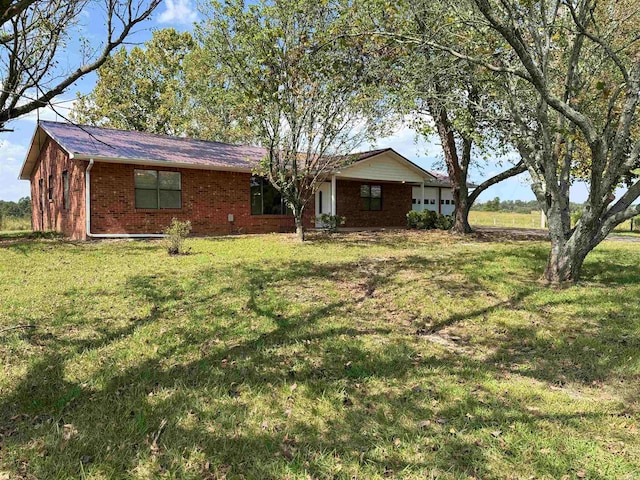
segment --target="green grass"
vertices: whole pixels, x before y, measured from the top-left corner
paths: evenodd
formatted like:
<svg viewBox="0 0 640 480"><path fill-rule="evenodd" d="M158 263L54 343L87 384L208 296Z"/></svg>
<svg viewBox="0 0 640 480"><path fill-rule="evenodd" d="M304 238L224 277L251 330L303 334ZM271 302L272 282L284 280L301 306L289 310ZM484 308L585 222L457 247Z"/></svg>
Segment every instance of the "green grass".
<svg viewBox="0 0 640 480"><path fill-rule="evenodd" d="M30 231L32 227L31 226L31 217L18 218L20 217L2 217L0 220L0 232L5 231L5 232L18 231Z"/></svg>
<svg viewBox="0 0 640 480"><path fill-rule="evenodd" d="M563 290L546 289L538 283L548 248L545 243L456 239L439 231L316 236L301 246L285 235L190 240L192 254L169 258L158 242L116 241L80 243L15 236L0 240L0 328L23 323L37 326L0 333L0 478L190 478L372 478L512 479L531 478L639 479L640 445L638 436L640 371L640 250L633 244L606 242L587 258L583 285Z"/></svg>
<svg viewBox="0 0 640 480"><path fill-rule="evenodd" d="M511 228L519 228L540 229L540 211L533 211L529 214L506 212L498 212L480 211L472 210L469 215L469 221L472 226L491 226Z"/></svg>

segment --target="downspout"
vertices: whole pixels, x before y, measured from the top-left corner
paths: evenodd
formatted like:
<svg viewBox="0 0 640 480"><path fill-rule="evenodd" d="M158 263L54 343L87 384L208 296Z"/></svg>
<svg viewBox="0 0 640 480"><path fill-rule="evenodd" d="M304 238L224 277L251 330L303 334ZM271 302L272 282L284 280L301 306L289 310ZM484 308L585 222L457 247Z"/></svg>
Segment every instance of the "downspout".
<svg viewBox="0 0 640 480"><path fill-rule="evenodd" d="M162 234L95 234L91 233L91 225L90 214L91 210L90 205L90 172L94 164L94 159L91 158L85 172L85 206L86 228L86 236L90 238L163 238L166 236Z"/></svg>

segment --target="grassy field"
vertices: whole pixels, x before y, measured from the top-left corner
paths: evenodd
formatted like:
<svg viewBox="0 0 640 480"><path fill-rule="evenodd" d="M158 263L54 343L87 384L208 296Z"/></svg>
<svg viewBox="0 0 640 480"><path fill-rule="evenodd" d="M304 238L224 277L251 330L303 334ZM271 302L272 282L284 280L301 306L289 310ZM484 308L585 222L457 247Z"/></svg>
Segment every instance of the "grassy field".
<svg viewBox="0 0 640 480"><path fill-rule="evenodd" d="M60 240L0 239L0 329L21 323L35 327L0 332L0 479L123 478L293 478L590 479L636 479L640 477L640 301L640 249L634 244L606 242L587 259L583 285L555 291L538 284L549 245L544 243L490 239L456 239L439 231L316 236L301 246L285 235L190 240L191 255L169 258L157 242L111 241L78 244Z"/></svg>
<svg viewBox="0 0 640 480"><path fill-rule="evenodd" d="M0 220L0 232L25 231L31 230L31 219L28 217L23 218L11 217L5 217Z"/></svg>
<svg viewBox="0 0 640 480"><path fill-rule="evenodd" d="M540 213L539 211L528 214L504 212L474 211L469 212L469 221L472 226L492 226L514 228L525 228L540 229Z"/></svg>
<svg viewBox="0 0 640 480"><path fill-rule="evenodd" d="M510 228L518 228L541 229L540 222L540 211L533 211L529 214L505 212L498 212L478 211L472 210L469 215L469 221L472 226L492 226ZM640 221L634 222L634 231L631 231L631 223L629 220L618 225L614 231L615 234L627 234L635 236L640 234Z"/></svg>

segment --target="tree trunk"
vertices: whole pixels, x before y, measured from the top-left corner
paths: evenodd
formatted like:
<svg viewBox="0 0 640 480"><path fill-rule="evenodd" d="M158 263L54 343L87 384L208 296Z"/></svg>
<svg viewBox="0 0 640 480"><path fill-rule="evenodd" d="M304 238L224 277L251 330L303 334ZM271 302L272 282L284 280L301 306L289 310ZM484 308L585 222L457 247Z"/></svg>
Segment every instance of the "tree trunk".
<svg viewBox="0 0 640 480"><path fill-rule="evenodd" d="M303 223L303 214L302 212L296 213L294 211L294 217L296 229L296 233L297 239L300 243L305 241L305 231Z"/></svg>
<svg viewBox="0 0 640 480"><path fill-rule="evenodd" d="M566 223L566 214L564 210L568 208L567 202L555 201L547 211L547 217L551 247L546 268L542 278L546 282L556 285L572 284L579 280L582 266L587 254L592 250L590 232L586 225L581 225L572 232Z"/></svg>
<svg viewBox="0 0 640 480"><path fill-rule="evenodd" d="M551 250L548 259L547 265L543 275L543 280L551 284L560 285L573 284L579 280L582 266L586 256L578 249L574 247L572 242L552 240Z"/></svg>
<svg viewBox="0 0 640 480"><path fill-rule="evenodd" d="M454 219L454 223L451 229L452 233L459 234L465 234L472 233L473 231L469 223L468 218L470 208L470 204L468 196L468 190L465 184L465 188L453 189L453 196L455 204Z"/></svg>

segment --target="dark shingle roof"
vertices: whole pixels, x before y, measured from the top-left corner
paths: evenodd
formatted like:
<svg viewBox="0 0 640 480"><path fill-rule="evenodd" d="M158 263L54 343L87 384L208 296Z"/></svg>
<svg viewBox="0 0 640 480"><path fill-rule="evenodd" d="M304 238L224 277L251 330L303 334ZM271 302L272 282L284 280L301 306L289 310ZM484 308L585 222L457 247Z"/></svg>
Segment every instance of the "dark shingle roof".
<svg viewBox="0 0 640 480"><path fill-rule="evenodd" d="M78 126L67 123L41 121L39 125L62 147L76 158L109 158L127 160L149 160L160 162L227 168L250 169L262 158L266 155L267 151L260 147L228 144L217 142L132 131L119 130L92 126Z"/></svg>

